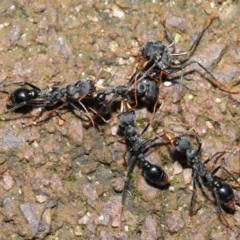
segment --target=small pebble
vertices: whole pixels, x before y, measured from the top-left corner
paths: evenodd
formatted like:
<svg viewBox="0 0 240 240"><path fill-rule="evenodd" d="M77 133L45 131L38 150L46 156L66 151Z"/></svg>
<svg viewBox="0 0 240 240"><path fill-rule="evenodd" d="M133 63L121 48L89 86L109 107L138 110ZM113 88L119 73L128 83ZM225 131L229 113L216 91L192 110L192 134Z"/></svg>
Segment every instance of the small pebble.
<svg viewBox="0 0 240 240"><path fill-rule="evenodd" d="M124 12L117 7L115 5L113 8L113 13L112 13L114 17L122 19L120 18L123 18L125 16Z"/></svg>
<svg viewBox="0 0 240 240"><path fill-rule="evenodd" d="M12 177L7 173L3 175L3 186L4 190L8 191L8 190L12 189L13 185L14 185L14 181Z"/></svg>
<svg viewBox="0 0 240 240"><path fill-rule="evenodd" d="M47 196L43 195L37 195L36 198L36 202L42 203L46 201L48 198Z"/></svg>
<svg viewBox="0 0 240 240"><path fill-rule="evenodd" d="M188 97L189 100L191 100L195 97L191 94L189 94Z"/></svg>
<svg viewBox="0 0 240 240"><path fill-rule="evenodd" d="M118 227L120 226L120 224L119 220L115 219L112 221L112 227L115 227L113 228Z"/></svg>
<svg viewBox="0 0 240 240"><path fill-rule="evenodd" d="M89 216L87 214L83 216L83 217L78 220L78 224L82 225L81 224L87 225L85 224L87 224L89 220Z"/></svg>
<svg viewBox="0 0 240 240"><path fill-rule="evenodd" d="M118 48L118 44L114 41L113 41L109 43L109 49L113 52L115 52Z"/></svg>
<svg viewBox="0 0 240 240"><path fill-rule="evenodd" d="M59 119L58 123L60 127L61 126L64 124L64 120L60 119Z"/></svg>
<svg viewBox="0 0 240 240"><path fill-rule="evenodd" d="M204 122L206 123L206 125L209 129L213 129L214 128L211 122L209 121Z"/></svg>
<svg viewBox="0 0 240 240"><path fill-rule="evenodd" d="M183 172L183 176L184 182L185 184L189 184L191 182L192 178L192 169L190 168L186 168L188 169L184 169Z"/></svg>
<svg viewBox="0 0 240 240"><path fill-rule="evenodd" d="M167 87L172 85L172 82L168 81L165 81L164 83L164 87L165 85Z"/></svg>
<svg viewBox="0 0 240 240"><path fill-rule="evenodd" d="M113 126L111 129L111 133L114 137L115 136L117 135L118 127L117 126Z"/></svg>
<svg viewBox="0 0 240 240"><path fill-rule="evenodd" d="M176 175L182 172L182 167L178 161L175 161L173 165L174 170L173 175Z"/></svg>
<svg viewBox="0 0 240 240"><path fill-rule="evenodd" d="M122 192L124 187L124 179L120 177L116 177L114 180L112 185L115 191L118 192Z"/></svg>
<svg viewBox="0 0 240 240"><path fill-rule="evenodd" d="M77 225L74 231L75 236L79 237L83 236L83 233L80 227L78 226Z"/></svg>

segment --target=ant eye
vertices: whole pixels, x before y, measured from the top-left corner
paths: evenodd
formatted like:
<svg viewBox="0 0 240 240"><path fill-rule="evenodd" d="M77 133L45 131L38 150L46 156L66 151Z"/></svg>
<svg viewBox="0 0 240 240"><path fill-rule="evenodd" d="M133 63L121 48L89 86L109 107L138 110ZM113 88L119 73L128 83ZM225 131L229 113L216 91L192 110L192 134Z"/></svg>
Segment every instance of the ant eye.
<svg viewBox="0 0 240 240"><path fill-rule="evenodd" d="M175 143L173 144L177 146L178 144L179 146L179 142L176 140L175 139L173 143Z"/></svg>

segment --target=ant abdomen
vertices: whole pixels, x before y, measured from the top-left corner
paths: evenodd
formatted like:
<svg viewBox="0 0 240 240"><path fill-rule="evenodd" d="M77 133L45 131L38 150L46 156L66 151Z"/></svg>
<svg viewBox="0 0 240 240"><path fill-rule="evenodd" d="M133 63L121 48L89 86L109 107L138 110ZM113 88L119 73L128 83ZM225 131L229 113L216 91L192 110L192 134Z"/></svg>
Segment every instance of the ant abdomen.
<svg viewBox="0 0 240 240"><path fill-rule="evenodd" d="M15 90L15 91L10 94L9 101L9 105L13 105L18 104L25 102L28 102L38 97L38 94L36 90L32 89L30 90L26 88L19 88Z"/></svg>
<svg viewBox="0 0 240 240"><path fill-rule="evenodd" d="M233 190L230 185L226 183L219 180L218 178L214 177L213 183L213 187L215 187L218 194L219 199L221 204L222 204L226 207L232 212L236 211L235 210L235 199Z"/></svg>
<svg viewBox="0 0 240 240"><path fill-rule="evenodd" d="M142 168L143 172L143 177L144 175L145 179L154 184L158 186L162 186L163 185L168 184L168 177L164 170L159 166L154 164L152 164L146 160L140 164L140 168Z"/></svg>

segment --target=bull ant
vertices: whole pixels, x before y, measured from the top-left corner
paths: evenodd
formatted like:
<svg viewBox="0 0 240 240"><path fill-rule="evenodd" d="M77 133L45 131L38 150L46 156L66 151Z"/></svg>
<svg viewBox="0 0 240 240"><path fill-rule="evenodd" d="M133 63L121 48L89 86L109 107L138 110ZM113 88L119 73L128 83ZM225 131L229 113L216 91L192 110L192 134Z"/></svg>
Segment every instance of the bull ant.
<svg viewBox="0 0 240 240"><path fill-rule="evenodd" d="M228 93L235 94L239 94L240 92L231 90L226 86L218 81L209 70L206 69L199 61L193 60L188 61L194 52L202 37L204 33L209 26L217 16L213 16L204 26L203 29L196 39L188 52L178 53L172 53L168 50L175 45L174 40L169 46L165 46L162 41L158 41L154 42L149 40L142 48L139 53L140 62L138 65L137 70L130 80L131 83L135 82L140 80L146 76L151 76L155 78L160 75L160 82L163 75L170 75L177 72L181 71L181 83L183 79L183 69L192 64L196 64L208 74L211 78L208 79L213 85L224 91ZM179 64L174 64L175 58L180 56L187 56L185 60L184 60ZM163 24L165 31L167 31L166 26L166 17L163 22ZM141 78L138 77L139 73L143 75Z"/></svg>
<svg viewBox="0 0 240 240"><path fill-rule="evenodd" d="M80 111L79 107L75 104L77 102L87 111L83 104L81 102L82 99L93 96L91 95L95 90L93 81L89 79L81 79L75 83L65 86L67 87L60 88L55 86L49 91L42 90L36 86L32 84L27 82L23 82L11 83L12 84L18 84L23 86L26 85L32 88L30 89L25 87L21 87L15 90L10 94L5 91L1 91L10 95L9 96L7 103L9 109L4 113L11 112L26 106L35 108L40 107L41 111L39 115L33 122L38 123L43 121L47 119L51 116L53 112L50 113L45 119L39 120L46 107L53 107L60 103L62 108L69 105L75 109ZM57 113L58 108L53 111ZM90 116L88 117L92 120ZM2 87L6 87L6 85ZM65 96L65 100L63 99Z"/></svg>
<svg viewBox="0 0 240 240"><path fill-rule="evenodd" d="M125 139L130 146L130 152L131 156L128 164L128 168L122 195L122 208L123 209L125 199L130 179L130 176L137 162L137 164L142 170L143 175L147 182L151 184L156 187L160 187L169 185L168 177L165 171L159 166L151 163L145 159L145 154L151 146L156 138L153 138L146 140L141 139L139 134L134 126L136 120L135 116L135 112L132 110L122 112L119 116L119 128L123 131ZM121 213L122 214L122 209Z"/></svg>
<svg viewBox="0 0 240 240"><path fill-rule="evenodd" d="M215 168L213 171L209 172L206 167L205 164L215 157L219 158L228 151L223 151L215 153L211 158L209 158L202 163L200 155L202 144L200 137L197 135L198 146L197 150L192 148L190 141L185 135L181 135L171 140L177 152L185 155L188 163L193 169L193 193L191 199L189 211L189 215L192 216L193 214L193 204L196 191L196 182L198 182L201 187L205 187L211 190L215 198L217 205L218 211L220 218L224 221L225 225L229 228L234 232L234 231L230 226L228 222L224 216L222 212L221 207L234 214L235 208L235 198L234 193L232 187L228 184L222 181L215 175L220 168L222 169L233 178L233 180L239 184L235 177L225 168L221 165Z"/></svg>

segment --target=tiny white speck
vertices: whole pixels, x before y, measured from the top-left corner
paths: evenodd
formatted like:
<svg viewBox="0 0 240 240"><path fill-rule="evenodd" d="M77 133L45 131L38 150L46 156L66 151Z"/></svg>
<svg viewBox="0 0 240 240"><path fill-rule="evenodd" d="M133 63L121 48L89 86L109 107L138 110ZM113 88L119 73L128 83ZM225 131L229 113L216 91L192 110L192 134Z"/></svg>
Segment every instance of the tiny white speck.
<svg viewBox="0 0 240 240"><path fill-rule="evenodd" d="M192 94L189 94L188 96L189 100L192 100L194 98Z"/></svg>
<svg viewBox="0 0 240 240"><path fill-rule="evenodd" d="M79 12L81 8L79 7L81 6L76 6L75 8L76 12Z"/></svg>
<svg viewBox="0 0 240 240"><path fill-rule="evenodd" d="M214 8L215 7L215 3L213 2L211 2L210 5L211 8Z"/></svg>
<svg viewBox="0 0 240 240"><path fill-rule="evenodd" d="M116 7L115 8L114 6L113 11L112 13L114 17L119 18L120 18L120 19L124 17L125 15L123 11Z"/></svg>
<svg viewBox="0 0 240 240"><path fill-rule="evenodd" d="M38 147L39 146L37 142L35 141L34 140L33 145L34 147Z"/></svg>
<svg viewBox="0 0 240 240"><path fill-rule="evenodd" d="M164 83L164 87L165 85L167 87L172 85L172 82L168 81L165 81Z"/></svg>
<svg viewBox="0 0 240 240"><path fill-rule="evenodd" d="M193 186L191 186L193 185L189 186L189 190L193 191Z"/></svg>
<svg viewBox="0 0 240 240"><path fill-rule="evenodd" d="M115 126L111 128L111 132L114 137L117 133L118 129L118 128L119 127Z"/></svg>
<svg viewBox="0 0 240 240"><path fill-rule="evenodd" d="M104 81L103 79L99 79L96 84L99 85L103 85Z"/></svg>
<svg viewBox="0 0 240 240"><path fill-rule="evenodd" d="M209 121L204 122L206 123L206 125L209 129L213 129L214 128L211 122Z"/></svg>

